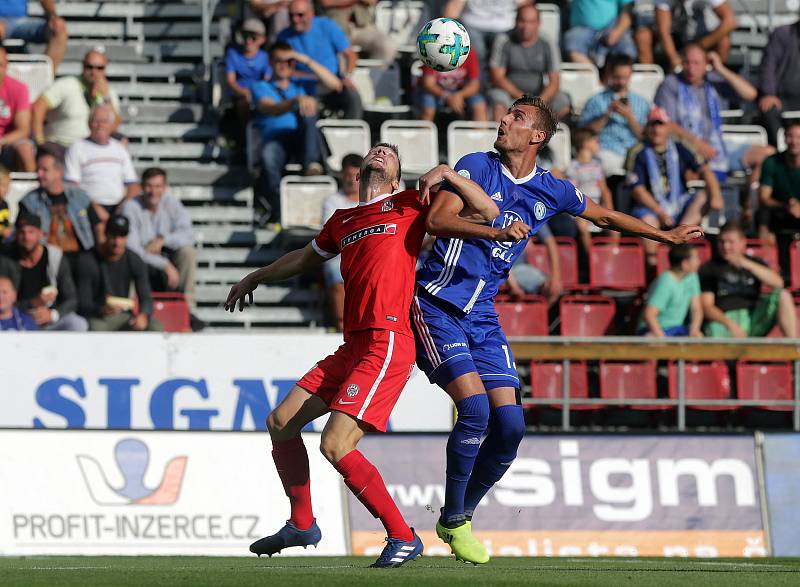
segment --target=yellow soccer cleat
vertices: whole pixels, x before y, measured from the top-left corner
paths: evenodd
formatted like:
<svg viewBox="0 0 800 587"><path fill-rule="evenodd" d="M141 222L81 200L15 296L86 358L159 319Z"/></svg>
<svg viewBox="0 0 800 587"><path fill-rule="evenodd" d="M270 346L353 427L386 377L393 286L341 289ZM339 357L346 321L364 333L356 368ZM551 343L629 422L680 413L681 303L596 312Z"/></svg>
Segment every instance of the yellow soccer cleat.
<svg viewBox="0 0 800 587"><path fill-rule="evenodd" d="M488 552L483 544L474 537L471 530L471 522L467 521L463 524L455 528L448 528L441 524L441 521L437 521L436 528L437 535L446 543L450 546L452 552L458 560L475 564L486 564L490 559Z"/></svg>

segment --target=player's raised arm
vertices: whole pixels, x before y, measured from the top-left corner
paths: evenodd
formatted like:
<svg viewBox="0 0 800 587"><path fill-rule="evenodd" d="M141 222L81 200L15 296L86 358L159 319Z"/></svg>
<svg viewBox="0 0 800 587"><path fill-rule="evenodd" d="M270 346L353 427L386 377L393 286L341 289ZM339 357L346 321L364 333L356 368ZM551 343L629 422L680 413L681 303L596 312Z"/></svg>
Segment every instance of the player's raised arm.
<svg viewBox="0 0 800 587"><path fill-rule="evenodd" d="M446 180L463 200L467 208L473 211L480 220L490 222L500 214L499 208L479 184L453 170L450 166L443 164L434 168L419 178L419 188L420 196L423 202L428 202L430 198L430 191Z"/></svg>
<svg viewBox="0 0 800 587"><path fill-rule="evenodd" d="M704 233L701 227L696 225L680 225L667 231L655 228L648 224L629 215L602 207L587 198L586 208L580 217L592 222L601 228L613 230L673 245L686 243L692 240L702 237Z"/></svg>
<svg viewBox="0 0 800 587"><path fill-rule="evenodd" d="M226 311L234 312L238 302L239 311L243 310L245 306L253 304L253 292L260 283L273 283L281 281L310 270L322 264L327 259L317 253L310 242L304 248L295 250L284 255L269 265L258 269L249 274L231 288L224 307Z"/></svg>
<svg viewBox="0 0 800 587"><path fill-rule="evenodd" d="M506 228L500 229L470 221L460 216L461 212L465 209L464 202L461 197L449 191L440 191L432 204L426 220L426 229L429 234L439 237L460 238L475 238L505 242L516 242L527 238L531 227L522 222L516 221Z"/></svg>

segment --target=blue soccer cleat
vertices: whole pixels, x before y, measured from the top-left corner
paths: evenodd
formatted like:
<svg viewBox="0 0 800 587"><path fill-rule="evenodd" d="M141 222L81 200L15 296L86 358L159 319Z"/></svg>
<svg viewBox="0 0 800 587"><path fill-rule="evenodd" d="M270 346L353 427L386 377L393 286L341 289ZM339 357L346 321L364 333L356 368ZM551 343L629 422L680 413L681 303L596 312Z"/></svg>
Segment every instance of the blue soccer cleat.
<svg viewBox="0 0 800 587"><path fill-rule="evenodd" d="M414 538L410 541L404 541L392 538L386 538L387 543L378 559L369 567L376 568L392 568L401 566L408 561L413 560L422 554L424 546L421 540L412 527L411 529Z"/></svg>
<svg viewBox="0 0 800 587"><path fill-rule="evenodd" d="M271 557L273 554L280 553L282 549L295 546L302 546L305 548L311 545L316 546L320 542L322 535L315 519L311 526L305 530L301 530L288 521L284 527L280 529L277 533L260 539L250 545L249 550L260 557L262 555L267 555Z"/></svg>

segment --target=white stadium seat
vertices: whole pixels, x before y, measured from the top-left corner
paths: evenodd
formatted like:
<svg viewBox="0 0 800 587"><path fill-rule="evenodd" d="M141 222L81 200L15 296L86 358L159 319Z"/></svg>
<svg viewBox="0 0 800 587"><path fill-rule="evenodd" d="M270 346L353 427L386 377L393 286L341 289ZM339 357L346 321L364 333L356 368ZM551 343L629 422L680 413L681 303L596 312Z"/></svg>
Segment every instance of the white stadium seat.
<svg viewBox="0 0 800 587"><path fill-rule="evenodd" d="M574 113L578 114L582 111L583 107L590 97L601 89L598 70L593 64L571 63L562 63L559 68L560 74L560 89L570 96Z"/></svg>
<svg viewBox="0 0 800 587"><path fill-rule="evenodd" d="M330 170L337 173L341 171L341 162L343 157L348 154L353 153L364 156L371 146L370 128L364 120L324 119L317 122L317 127L321 133L328 150L327 165Z"/></svg>
<svg viewBox="0 0 800 587"><path fill-rule="evenodd" d="M434 123L428 121L414 120L388 120L382 123L380 130L380 141L397 145L400 153L403 172L411 175L422 175L439 164L438 143L438 132Z"/></svg>
<svg viewBox="0 0 800 587"><path fill-rule="evenodd" d="M9 63L8 64L7 74L11 77L26 84L28 88L30 102L33 103L40 95L53 81L53 69L51 59L45 55L36 55L12 54L8 56Z"/></svg>
<svg viewBox="0 0 800 587"><path fill-rule="evenodd" d="M561 16L559 7L554 4L536 4L540 14L540 34L546 39L554 43L555 47L560 47Z"/></svg>
<svg viewBox="0 0 800 587"><path fill-rule="evenodd" d="M15 219L17 215L19 201L29 192L40 186L35 173L27 173L13 172L11 175L11 183L9 191L5 198L5 200L9 208L10 218Z"/></svg>
<svg viewBox="0 0 800 587"><path fill-rule="evenodd" d="M723 140L727 143L734 143L738 145L744 144L749 145L768 145L768 139L766 129L758 125L722 125Z"/></svg>
<svg viewBox="0 0 800 587"><path fill-rule="evenodd" d="M484 152L493 150L493 144L497 137L498 124L490 121L485 122L453 121L448 125L447 134L448 164L453 168L460 158L469 153L480 151Z"/></svg>
<svg viewBox="0 0 800 587"><path fill-rule="evenodd" d="M785 128L779 128L777 136L777 150L780 152L786 150L785 132Z"/></svg>
<svg viewBox="0 0 800 587"><path fill-rule="evenodd" d="M635 93L645 98L651 105L659 86L664 79L664 73L662 68L656 64L634 64L633 71L629 87Z"/></svg>
<svg viewBox="0 0 800 587"><path fill-rule="evenodd" d="M418 0L409 0L402 2L393 2L389 0L377 2L375 13L375 23L377 28L393 39L398 47L411 52L416 45L415 38L419 30L424 23L422 21L426 13L425 3Z"/></svg>
<svg viewBox="0 0 800 587"><path fill-rule="evenodd" d="M571 159L571 137L569 128L563 122L559 122L556 133L555 133L548 144L553 156L553 166L558 169L565 170Z"/></svg>
<svg viewBox="0 0 800 587"><path fill-rule="evenodd" d="M308 177L288 175L282 178L280 186L281 216L281 223L283 228L303 227L318 229L322 227L322 206L325 199L338 190L336 180L328 176L312 176Z"/></svg>

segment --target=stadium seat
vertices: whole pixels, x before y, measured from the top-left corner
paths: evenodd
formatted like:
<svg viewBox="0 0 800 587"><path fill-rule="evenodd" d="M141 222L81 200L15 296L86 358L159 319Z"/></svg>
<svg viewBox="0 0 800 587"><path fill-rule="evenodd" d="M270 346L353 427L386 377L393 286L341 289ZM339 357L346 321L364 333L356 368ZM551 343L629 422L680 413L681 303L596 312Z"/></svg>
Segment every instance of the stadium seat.
<svg viewBox="0 0 800 587"><path fill-rule="evenodd" d="M713 361L708 363L686 363L684 378L685 385L684 392L687 407L707 411L732 411L732 406L713 405L705 404L700 400L725 400L730 399L731 383L727 365L722 361ZM669 395L671 399L678 399L678 368L677 363L671 361L668 366Z"/></svg>
<svg viewBox="0 0 800 587"><path fill-rule="evenodd" d="M600 361L600 396L604 399L657 399L656 373L656 361L634 362L616 362ZM663 404L640 404L628 406L636 410L660 410L669 409L670 406Z"/></svg>
<svg viewBox="0 0 800 587"><path fill-rule="evenodd" d="M645 98L650 103L652 103L659 85L664 79L664 73L662 68L656 64L637 64L633 65L633 73L630 80L630 86L635 93Z"/></svg>
<svg viewBox="0 0 800 587"><path fill-rule="evenodd" d="M527 296L521 301L503 301L502 297L495 304L495 309L498 315L500 323L506 335L511 336L546 336L549 330L548 317L547 313L548 309L547 301L542 296Z"/></svg>
<svg viewBox="0 0 800 587"><path fill-rule="evenodd" d="M347 154L354 153L364 157L371 145L371 137L369 125L362 120L324 119L317 122L317 127L320 131L324 144L327 148L326 164L329 169L336 173L341 172L341 160Z"/></svg>
<svg viewBox="0 0 800 587"><path fill-rule="evenodd" d="M572 158L571 149L571 137L569 127L562 122L559 122L555 133L548 144L553 156L553 166L558 169L565 170Z"/></svg>
<svg viewBox="0 0 800 587"><path fill-rule="evenodd" d="M582 111L583 107L590 97L601 89L599 74L597 69L593 64L573 63L564 62L559 66L560 76L560 89L570 96L573 110L577 116Z"/></svg>
<svg viewBox="0 0 800 587"><path fill-rule="evenodd" d="M697 248L701 263L704 263L712 258L712 249L709 241L702 239L698 239L690 243ZM657 247L657 271L659 274L669 268L669 260L668 258L670 247L662 244Z"/></svg>
<svg viewBox="0 0 800 587"><path fill-rule="evenodd" d="M534 361L530 363L531 375L531 396L535 399L551 399L557 402L549 406L560 409L563 398L563 363L559 361L546 361L540 362ZM571 401L589 398L588 372L586 363L571 361L569 367L569 396ZM570 410L600 410L603 406L596 404L570 403Z"/></svg>
<svg viewBox="0 0 800 587"><path fill-rule="evenodd" d="M752 256L757 257L766 262L769 267L776 271L780 272L779 257L777 247L776 245L759 239L747 239L747 243L746 254Z"/></svg>
<svg viewBox="0 0 800 587"><path fill-rule="evenodd" d="M590 284L593 287L628 290L638 290L644 288L645 284L644 252L641 240L636 238L622 237L617 244L611 237L595 237L592 241L592 245L589 254Z"/></svg>
<svg viewBox="0 0 800 587"><path fill-rule="evenodd" d="M793 291L800 290L800 241L794 241L790 247L790 286Z"/></svg>
<svg viewBox="0 0 800 587"><path fill-rule="evenodd" d="M482 122L476 122L456 120L450 123L447 128L448 165L454 167L460 158L469 153L478 152L492 151L494 142L497 137L498 124L492 121Z"/></svg>
<svg viewBox="0 0 800 587"><path fill-rule="evenodd" d="M608 296L594 295L566 295L561 298L559 305L561 336L603 336L611 333L616 313L616 302Z"/></svg>
<svg viewBox="0 0 800 587"><path fill-rule="evenodd" d="M428 9L424 2L419 0L407 0L403 2L395 2L391 0L384 0L377 3L375 13L375 23L377 28L385 33L395 41L400 49L407 52L414 52L416 47L415 36L428 18Z"/></svg>
<svg viewBox="0 0 800 587"><path fill-rule="evenodd" d="M791 400L793 396L792 383L792 364L787 362L759 362L739 361L736 366L737 374L737 386L738 398L744 400ZM792 406L773 406L763 405L758 408L773 411L792 411Z"/></svg>
<svg viewBox="0 0 800 587"><path fill-rule="evenodd" d="M322 204L327 197L336 192L338 188L335 179L327 176L299 176L287 175L282 178L280 186L281 216L281 223L284 228L296 228L300 227L318 229L322 227Z"/></svg>
<svg viewBox="0 0 800 587"><path fill-rule="evenodd" d="M570 237L555 237L558 251L558 255L561 274L562 285L567 288L578 286L579 282L577 246L574 239ZM547 275L550 275L551 269L546 246L537 240L537 242L531 242L526 248L527 262L531 265L537 268Z"/></svg>
<svg viewBox="0 0 800 587"><path fill-rule="evenodd" d="M191 332L189 311L189 307L183 294L178 292L152 292L153 304L153 318L157 319L163 324L165 332Z"/></svg>
<svg viewBox="0 0 800 587"><path fill-rule="evenodd" d="M439 164L438 139L438 130L433 122L419 120L387 120L380 125L380 141L397 145L400 153L403 172L413 176L422 175Z"/></svg>
<svg viewBox="0 0 800 587"><path fill-rule="evenodd" d="M7 74L11 77L26 84L29 91L29 99L32 104L49 85L53 82L54 76L53 68L51 59L46 55L12 54L8 56L8 63Z"/></svg>
<svg viewBox="0 0 800 587"><path fill-rule="evenodd" d="M778 130L777 137L777 142L776 146L778 151L781 152L786 150L785 131L782 127Z"/></svg>
<svg viewBox="0 0 800 587"><path fill-rule="evenodd" d="M757 125L732 125L722 124L723 137L726 143L733 143L739 145L768 145L768 140L767 133L764 127Z"/></svg>
<svg viewBox="0 0 800 587"><path fill-rule="evenodd" d="M540 33L543 38L552 42L555 47L560 47L561 23L561 17L559 5L554 4L541 4L537 3L537 7L539 11L540 25Z"/></svg>

